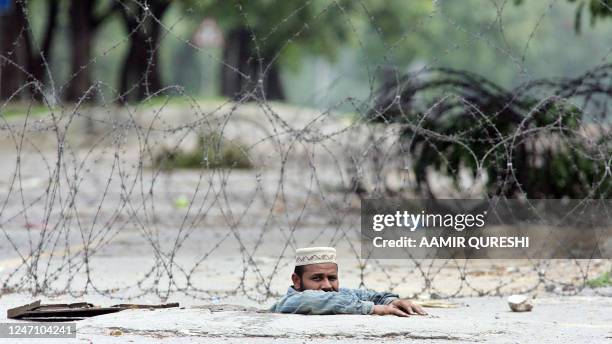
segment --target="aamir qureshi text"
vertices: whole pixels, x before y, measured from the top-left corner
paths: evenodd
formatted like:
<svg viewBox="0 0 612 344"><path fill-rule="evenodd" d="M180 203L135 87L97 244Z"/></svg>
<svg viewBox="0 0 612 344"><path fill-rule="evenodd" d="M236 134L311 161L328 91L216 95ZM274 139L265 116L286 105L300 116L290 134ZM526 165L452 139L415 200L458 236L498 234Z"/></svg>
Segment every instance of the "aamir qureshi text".
<svg viewBox="0 0 612 344"><path fill-rule="evenodd" d="M407 237L401 237L397 239L384 239L381 237L373 237L373 246L379 248L463 248L467 247L476 249L485 248L529 248L529 237L525 236L487 236L481 237L477 236L471 237L435 237L423 237L418 239Z"/></svg>

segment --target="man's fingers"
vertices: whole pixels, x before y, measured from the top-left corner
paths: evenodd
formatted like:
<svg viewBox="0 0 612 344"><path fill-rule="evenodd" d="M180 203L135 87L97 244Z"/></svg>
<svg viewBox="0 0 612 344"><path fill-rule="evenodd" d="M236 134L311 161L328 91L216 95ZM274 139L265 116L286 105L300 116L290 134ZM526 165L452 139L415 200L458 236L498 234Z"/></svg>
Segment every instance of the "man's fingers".
<svg viewBox="0 0 612 344"><path fill-rule="evenodd" d="M403 302L398 303L398 306L403 310L409 314L412 315L417 315L415 307L417 306L409 302L401 301Z"/></svg>
<svg viewBox="0 0 612 344"><path fill-rule="evenodd" d="M395 307L393 309L393 314L397 316L404 317L409 317L409 315L400 309Z"/></svg>
<svg viewBox="0 0 612 344"><path fill-rule="evenodd" d="M418 314L422 315L426 315L428 314L421 306L417 305L415 305L415 309Z"/></svg>
<svg viewBox="0 0 612 344"><path fill-rule="evenodd" d="M424 308L418 305L414 305L414 311L421 315L427 315L427 312L423 309Z"/></svg>
<svg viewBox="0 0 612 344"><path fill-rule="evenodd" d="M375 305L373 313L379 315L394 315L402 317L408 317L411 315L427 315L423 308L409 301L404 300L400 300L386 306L380 305Z"/></svg>
<svg viewBox="0 0 612 344"><path fill-rule="evenodd" d="M407 313L411 315L416 315L416 314L413 309L414 306L409 303L401 303L401 309Z"/></svg>

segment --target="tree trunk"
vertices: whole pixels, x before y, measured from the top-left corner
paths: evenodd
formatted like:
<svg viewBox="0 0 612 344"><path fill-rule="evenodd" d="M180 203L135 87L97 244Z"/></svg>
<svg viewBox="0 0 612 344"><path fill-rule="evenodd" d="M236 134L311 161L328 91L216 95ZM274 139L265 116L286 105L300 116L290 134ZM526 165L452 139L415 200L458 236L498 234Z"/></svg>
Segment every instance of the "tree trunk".
<svg viewBox="0 0 612 344"><path fill-rule="evenodd" d="M267 69L266 76L262 74L272 59L270 56L265 56L258 57L252 47L252 34L247 28L239 28L230 31L227 37L223 52L223 63L221 66L221 93L222 95L236 100L242 98L248 93L252 93L254 97L247 97L247 100L254 100L258 97L264 96L268 100L285 100L285 95L280 76L280 71L277 63L275 62ZM258 84L261 79L264 85Z"/></svg>
<svg viewBox="0 0 612 344"><path fill-rule="evenodd" d="M91 72L94 66L90 64L95 30L95 24L93 18L93 11L94 1L90 0L74 0L70 2L69 15L69 27L71 42L71 74L69 77L69 86L65 98L69 101L75 102L82 101L93 101L93 94L87 93L92 84Z"/></svg>
<svg viewBox="0 0 612 344"><path fill-rule="evenodd" d="M27 79L28 62L27 49L27 32L25 16L21 8L14 4L11 10L0 17L0 99L4 100L10 97L24 84ZM26 98L23 92L14 96L14 100Z"/></svg>
<svg viewBox="0 0 612 344"><path fill-rule="evenodd" d="M129 101L141 101L163 88L159 68L159 43L161 32L161 26L159 22L169 7L169 2L163 1L154 1L149 3L151 14L147 13L143 13L141 8L137 11L139 14L136 18L123 9L124 22L128 32L133 32L130 38L130 43L127 54L124 59L119 82L119 87L120 95L118 99L120 103L125 103Z"/></svg>
<svg viewBox="0 0 612 344"><path fill-rule="evenodd" d="M249 40L251 36L249 30L242 28L231 30L228 36L223 51L223 62L221 66L221 94L233 99L237 99L241 97L244 92L252 86L252 82L248 79L251 74L251 67L249 64L249 58L251 57L250 44Z"/></svg>
<svg viewBox="0 0 612 344"><path fill-rule="evenodd" d="M30 48L29 68L32 79L38 82L42 85L47 77L46 72L51 63L51 49L55 35L55 29L57 25L57 19L59 11L59 0L50 0L48 9L46 25L44 34L40 48L35 54ZM40 100L42 99L42 94L38 93L42 90L36 87L32 87L32 92L35 99ZM29 42L28 47L33 47Z"/></svg>
<svg viewBox="0 0 612 344"><path fill-rule="evenodd" d="M146 73L147 49L147 45L145 39L141 38L139 32L135 32L131 38L127 54L122 65L119 88L120 94L119 99L121 103L126 103L131 100L137 100L142 97L144 93L142 85L145 81L143 77Z"/></svg>
<svg viewBox="0 0 612 344"><path fill-rule="evenodd" d="M281 79L279 67L277 63L273 63L270 67L264 80L264 84L265 98L268 100L284 100L286 99L284 90Z"/></svg>
<svg viewBox="0 0 612 344"><path fill-rule="evenodd" d="M43 97L41 92L46 75L46 67L50 61L50 52L55 32L59 7L59 0L51 0L49 4L44 34L40 48L34 47L32 43L31 33L27 23L26 12L22 7L25 3L14 4L10 12L0 17L0 55L4 56L0 58L0 99L7 99L20 87L29 81L38 83L29 88L32 99L40 101ZM17 99L26 97L24 93L20 93Z"/></svg>

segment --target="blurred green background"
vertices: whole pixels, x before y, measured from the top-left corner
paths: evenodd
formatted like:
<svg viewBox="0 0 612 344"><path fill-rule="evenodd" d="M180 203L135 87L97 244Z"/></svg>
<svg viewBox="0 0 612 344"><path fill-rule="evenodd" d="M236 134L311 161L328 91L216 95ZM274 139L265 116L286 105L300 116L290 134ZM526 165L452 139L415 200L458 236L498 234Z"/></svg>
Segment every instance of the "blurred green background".
<svg viewBox="0 0 612 344"><path fill-rule="evenodd" d="M399 75L426 67L448 67L475 72L507 88L533 79L577 76L598 65L609 62L612 46L612 22L597 19L611 13L606 1L484 1L474 0L452 1L268 1L221 1L161 0L116 2L111 0L86 1L50 0L12 1L2 15L2 70L13 68L8 60L26 68L41 50L50 19L51 7L57 5L52 44L45 58L49 67L36 80L42 82L41 88L56 101L64 100L77 101L94 83L99 92L89 100L111 102L122 95L126 101L140 100L160 89L166 94L182 94L197 98L230 97L239 93L244 84L231 86L232 71L221 66L223 62L253 78L264 74L268 100L282 100L295 104L323 109L352 107L343 100L349 97L359 100L370 99L381 84ZM91 53L75 63L75 54L83 50L75 39L84 32L89 35ZM140 40L149 52L129 61L130 51ZM30 58L19 59L19 49L28 50L22 36L30 36ZM10 25L10 15L26 17L23 27ZM4 100L16 91L5 80L2 84ZM34 92L20 91L12 100L31 100ZM144 73L155 73L159 79L142 86ZM82 87L74 87L82 74L89 74ZM193 37L198 31L206 37L203 44ZM231 54L241 54L250 61L242 61ZM21 73L21 86L29 79ZM255 71L259 66L270 67L264 71ZM97 24L87 30L88 21ZM197 30L205 19L204 29ZM132 75L125 76L127 66ZM138 87L149 88L141 92Z"/></svg>

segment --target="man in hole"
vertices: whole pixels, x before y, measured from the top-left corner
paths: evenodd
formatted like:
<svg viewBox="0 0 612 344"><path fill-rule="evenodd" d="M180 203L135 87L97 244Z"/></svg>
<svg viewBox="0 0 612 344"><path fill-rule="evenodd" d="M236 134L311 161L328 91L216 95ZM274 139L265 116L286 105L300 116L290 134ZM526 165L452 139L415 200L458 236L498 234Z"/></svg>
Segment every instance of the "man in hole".
<svg viewBox="0 0 612 344"><path fill-rule="evenodd" d="M339 288L338 269L336 261L336 250L331 247L312 247L297 249L295 269L292 275L293 285L289 287L287 294L271 308L271 312L316 315L335 314L392 315L406 317L413 315L423 315L427 314L421 307L406 299L401 299L395 294L362 289Z"/></svg>

